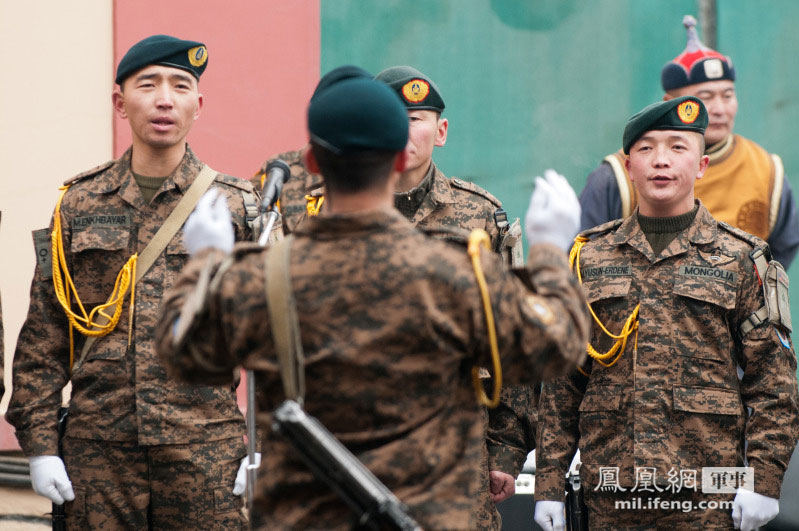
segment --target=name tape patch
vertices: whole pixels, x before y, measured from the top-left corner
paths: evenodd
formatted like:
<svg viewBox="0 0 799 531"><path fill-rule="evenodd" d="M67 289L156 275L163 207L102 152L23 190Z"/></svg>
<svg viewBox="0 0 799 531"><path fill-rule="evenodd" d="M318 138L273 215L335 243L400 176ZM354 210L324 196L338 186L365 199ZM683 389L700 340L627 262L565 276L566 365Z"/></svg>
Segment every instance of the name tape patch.
<svg viewBox="0 0 799 531"><path fill-rule="evenodd" d="M607 266L591 267L581 269L581 275L583 279L588 279L602 277L615 277L630 276L632 275L631 266L627 265L620 266L618 265L611 265Z"/></svg>
<svg viewBox="0 0 799 531"><path fill-rule="evenodd" d="M107 215L94 215L78 217L72 219L72 230L80 230L92 227L102 227L106 228L111 227L127 227L131 225L131 217L127 214L111 214Z"/></svg>

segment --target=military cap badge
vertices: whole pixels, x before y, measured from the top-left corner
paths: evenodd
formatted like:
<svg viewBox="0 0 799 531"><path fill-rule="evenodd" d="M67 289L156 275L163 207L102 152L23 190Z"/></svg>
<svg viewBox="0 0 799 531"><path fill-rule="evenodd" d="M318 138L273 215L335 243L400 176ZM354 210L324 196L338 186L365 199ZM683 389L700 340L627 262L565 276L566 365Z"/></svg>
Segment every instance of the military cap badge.
<svg viewBox="0 0 799 531"><path fill-rule="evenodd" d="M417 78L407 82L403 87L401 91L404 98L411 103L418 103L424 101L430 91L429 84L423 80Z"/></svg>
<svg viewBox="0 0 799 531"><path fill-rule="evenodd" d="M700 113L699 107L694 100L688 100L678 105L677 110L678 117L684 124L691 124L695 122Z"/></svg>
<svg viewBox="0 0 799 531"><path fill-rule="evenodd" d="M191 48L187 51L188 59L191 65L195 67L199 67L203 65L207 60L207 49L203 46L199 46Z"/></svg>

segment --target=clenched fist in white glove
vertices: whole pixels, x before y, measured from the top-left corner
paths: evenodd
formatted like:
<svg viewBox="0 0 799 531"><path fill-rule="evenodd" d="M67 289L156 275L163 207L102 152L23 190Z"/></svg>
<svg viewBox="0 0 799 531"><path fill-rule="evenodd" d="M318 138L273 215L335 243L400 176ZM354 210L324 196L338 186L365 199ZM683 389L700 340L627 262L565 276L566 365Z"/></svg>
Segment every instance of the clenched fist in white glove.
<svg viewBox="0 0 799 531"><path fill-rule="evenodd" d="M564 177L551 168L544 172L544 178L536 177L536 184L525 219L525 230L527 239L530 245L541 243L551 243L568 252L572 245L574 236L578 233L580 225L581 208L575 192Z"/></svg>
<svg viewBox="0 0 799 531"><path fill-rule="evenodd" d="M739 488L735 497L733 506L732 517L735 529L740 529L743 531L750 531L758 528L764 525L776 517L779 512L779 500L759 494L749 490Z"/></svg>
<svg viewBox="0 0 799 531"><path fill-rule="evenodd" d="M190 255L194 255L201 250L207 248L219 249L227 253L231 252L234 246L235 238L231 215L227 205L226 197L221 195L218 190L211 189L199 200L196 207L186 222L183 229L185 245Z"/></svg>
<svg viewBox="0 0 799 531"><path fill-rule="evenodd" d="M247 482L247 477L248 457L244 457L241 462L235 481L233 491L233 495L241 496L245 494ZM259 466L261 461L261 454L257 452L254 455L255 466Z"/></svg>
<svg viewBox="0 0 799 531"><path fill-rule="evenodd" d="M57 504L62 504L66 501L72 501L75 497L72 486L64 466L62 459L57 456L36 456L29 459L31 480L34 491L38 494L48 498L53 502Z"/></svg>
<svg viewBox="0 0 799 531"><path fill-rule="evenodd" d="M565 527L565 503L556 501L545 501L537 501L535 505L534 520L544 531L564 531Z"/></svg>

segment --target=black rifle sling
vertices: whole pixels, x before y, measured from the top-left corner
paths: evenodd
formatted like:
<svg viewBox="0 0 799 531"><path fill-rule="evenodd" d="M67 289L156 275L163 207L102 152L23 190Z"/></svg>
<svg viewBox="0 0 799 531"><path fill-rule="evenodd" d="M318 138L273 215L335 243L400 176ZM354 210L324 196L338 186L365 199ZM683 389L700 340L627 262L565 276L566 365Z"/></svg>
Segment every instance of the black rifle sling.
<svg viewBox="0 0 799 531"><path fill-rule="evenodd" d="M266 296L271 329L277 355L281 370L281 377L286 398L302 404L305 391L304 368L304 358L300 335L300 330L289 270L290 258L290 248L293 238L289 236L273 244L266 254L265 264Z"/></svg>

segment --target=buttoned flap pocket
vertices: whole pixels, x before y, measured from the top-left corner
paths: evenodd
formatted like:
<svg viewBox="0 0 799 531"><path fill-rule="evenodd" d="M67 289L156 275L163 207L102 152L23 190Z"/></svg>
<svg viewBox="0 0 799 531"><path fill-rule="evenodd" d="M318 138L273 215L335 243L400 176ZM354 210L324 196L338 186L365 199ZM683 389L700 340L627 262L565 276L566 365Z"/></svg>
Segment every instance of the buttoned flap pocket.
<svg viewBox="0 0 799 531"><path fill-rule="evenodd" d="M674 279L674 293L697 301L704 302L729 310L735 308L738 282L738 270L718 267L710 267L706 265L699 265L679 264Z"/></svg>
<svg viewBox="0 0 799 531"><path fill-rule="evenodd" d="M630 289L632 276L600 277L588 279L584 276L582 285L587 300L590 304L597 301L617 298L619 299L626 298Z"/></svg>
<svg viewBox="0 0 799 531"><path fill-rule="evenodd" d="M71 243L71 252L78 253L95 250L100 251L112 251L127 250L130 238L130 232L127 228L107 227L94 227L85 229L73 231Z"/></svg>
<svg viewBox="0 0 799 531"><path fill-rule="evenodd" d="M604 385L589 386L584 395L579 407L579 412L605 411L616 410L620 407L623 389L621 385L608 384Z"/></svg>
<svg viewBox="0 0 799 531"><path fill-rule="evenodd" d="M685 412L724 415L739 415L743 412L741 400L739 394L736 390L698 386L688 387L674 386L673 393L674 409Z"/></svg>

